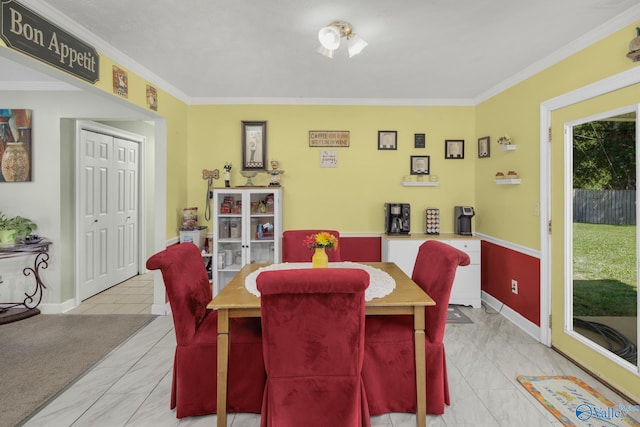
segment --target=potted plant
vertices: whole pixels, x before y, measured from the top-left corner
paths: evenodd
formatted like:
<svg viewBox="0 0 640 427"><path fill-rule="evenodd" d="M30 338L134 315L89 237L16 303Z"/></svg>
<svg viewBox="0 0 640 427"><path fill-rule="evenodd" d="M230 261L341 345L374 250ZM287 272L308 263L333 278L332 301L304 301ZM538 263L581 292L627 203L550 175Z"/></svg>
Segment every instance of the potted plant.
<svg viewBox="0 0 640 427"><path fill-rule="evenodd" d="M37 225L30 219L20 216L8 217L2 212L0 212L0 243L13 243L19 237L28 237L33 231L37 229Z"/></svg>

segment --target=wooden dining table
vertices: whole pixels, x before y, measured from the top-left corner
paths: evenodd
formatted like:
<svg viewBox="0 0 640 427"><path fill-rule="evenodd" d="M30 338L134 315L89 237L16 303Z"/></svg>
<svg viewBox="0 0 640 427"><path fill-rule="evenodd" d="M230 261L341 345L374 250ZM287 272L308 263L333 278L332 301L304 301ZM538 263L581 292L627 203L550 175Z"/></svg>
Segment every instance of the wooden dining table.
<svg viewBox="0 0 640 427"><path fill-rule="evenodd" d="M397 266L390 262L380 262L376 263L361 263L387 272L395 281L395 288L390 294L366 302L366 315L389 315L400 314L413 315L414 321L415 364L417 401L416 422L417 427L426 427L426 384L425 361L425 314L424 307L435 305L433 299L428 295ZM212 300L206 308L218 310L217 367L217 427L227 427L227 392L229 345L229 319L236 317L260 317L260 298L248 292L245 286L245 280L248 275L267 264L247 264L239 272Z"/></svg>

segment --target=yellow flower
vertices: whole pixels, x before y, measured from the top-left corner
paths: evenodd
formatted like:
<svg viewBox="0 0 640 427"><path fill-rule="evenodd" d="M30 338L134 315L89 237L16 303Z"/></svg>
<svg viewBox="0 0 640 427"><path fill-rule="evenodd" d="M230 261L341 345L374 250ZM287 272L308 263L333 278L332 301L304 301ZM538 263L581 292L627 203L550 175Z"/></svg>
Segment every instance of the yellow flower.
<svg viewBox="0 0 640 427"><path fill-rule="evenodd" d="M305 245L311 249L318 248L323 248L332 249L337 248L338 244L338 240L335 236L330 233L326 232L321 232L319 233L310 235L306 237L304 241Z"/></svg>

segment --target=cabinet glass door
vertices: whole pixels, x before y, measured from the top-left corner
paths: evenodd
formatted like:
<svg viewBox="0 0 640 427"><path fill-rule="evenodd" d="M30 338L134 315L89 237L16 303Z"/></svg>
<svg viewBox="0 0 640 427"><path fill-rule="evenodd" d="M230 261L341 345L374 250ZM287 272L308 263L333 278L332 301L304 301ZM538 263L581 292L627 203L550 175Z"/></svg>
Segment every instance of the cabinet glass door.
<svg viewBox="0 0 640 427"><path fill-rule="evenodd" d="M275 243L274 239L276 226L275 221L275 196L273 192L265 193L249 193L249 211L250 225L249 241L249 263L274 263Z"/></svg>
<svg viewBox="0 0 640 427"><path fill-rule="evenodd" d="M243 223L242 212L243 194L240 192L220 192L214 197L215 213L216 222L214 228L214 247L215 267L214 288L218 290L222 288L239 271L243 264Z"/></svg>

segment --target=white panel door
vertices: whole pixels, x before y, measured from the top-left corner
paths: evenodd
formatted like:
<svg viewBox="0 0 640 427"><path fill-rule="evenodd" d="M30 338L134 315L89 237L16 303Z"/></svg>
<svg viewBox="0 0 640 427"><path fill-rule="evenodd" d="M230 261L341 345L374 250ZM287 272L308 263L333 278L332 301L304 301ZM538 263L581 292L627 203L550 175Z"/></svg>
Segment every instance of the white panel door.
<svg viewBox="0 0 640 427"><path fill-rule="evenodd" d="M79 291L80 300L86 299L137 274L138 270L138 187L139 143L82 129L80 145L81 170L78 182L80 189L80 224L79 271L80 278Z"/></svg>
<svg viewBox="0 0 640 427"><path fill-rule="evenodd" d="M83 300L109 287L110 283L110 255L112 251L112 233L111 202L109 196L109 190L112 171L113 137L83 130L80 143L81 168L79 181L81 198L78 202L80 206L80 249L81 259L80 272L80 298Z"/></svg>
<svg viewBox="0 0 640 427"><path fill-rule="evenodd" d="M118 138L114 138L115 182L115 201L114 224L115 228L114 275L115 283L119 283L137 274L138 237L138 176L139 144L131 141Z"/></svg>

